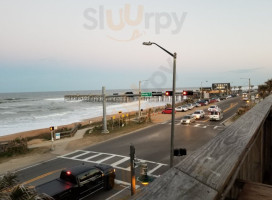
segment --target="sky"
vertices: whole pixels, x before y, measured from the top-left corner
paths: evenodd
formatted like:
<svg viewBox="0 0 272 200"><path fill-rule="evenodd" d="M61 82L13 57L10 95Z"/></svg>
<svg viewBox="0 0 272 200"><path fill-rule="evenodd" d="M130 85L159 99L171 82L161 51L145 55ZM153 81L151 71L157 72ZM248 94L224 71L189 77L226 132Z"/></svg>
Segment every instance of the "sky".
<svg viewBox="0 0 272 200"><path fill-rule="evenodd" d="M272 48L272 1L268 0L185 0L174 1L114 0L80 0L0 0L0 93L19 92L90 90L97 90L104 86L108 89L121 89L138 88L139 81L147 80L142 87L149 88L172 88L173 66L173 57L155 45L145 46L141 43L150 41L156 43L172 53L177 52L176 67L176 87L182 88L187 87L209 87L214 83L231 83L231 86L247 86L249 77L252 85L259 85L272 78L271 56Z"/></svg>

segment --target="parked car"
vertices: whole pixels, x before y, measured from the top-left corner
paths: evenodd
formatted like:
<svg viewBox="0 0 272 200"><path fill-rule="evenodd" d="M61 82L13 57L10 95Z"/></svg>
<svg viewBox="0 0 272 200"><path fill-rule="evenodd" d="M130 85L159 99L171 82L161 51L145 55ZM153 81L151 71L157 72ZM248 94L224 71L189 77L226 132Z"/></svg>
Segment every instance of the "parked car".
<svg viewBox="0 0 272 200"><path fill-rule="evenodd" d="M163 114L172 114L172 108L167 108L163 110L162 113ZM176 109L175 112L176 114Z"/></svg>
<svg viewBox="0 0 272 200"><path fill-rule="evenodd" d="M218 110L220 108L216 105L211 105L208 109L208 111Z"/></svg>
<svg viewBox="0 0 272 200"><path fill-rule="evenodd" d="M208 105L208 102L204 100L199 100L201 101L196 102L202 106L204 106Z"/></svg>
<svg viewBox="0 0 272 200"><path fill-rule="evenodd" d="M202 105L200 103L196 102L194 103L195 107L200 107Z"/></svg>
<svg viewBox="0 0 272 200"><path fill-rule="evenodd" d="M192 114L193 118L194 116L196 120L197 119L204 118L205 114L206 113L202 110L197 110Z"/></svg>
<svg viewBox="0 0 272 200"><path fill-rule="evenodd" d="M192 104L190 103L185 105L187 106L189 110L193 109L195 106Z"/></svg>
<svg viewBox="0 0 272 200"><path fill-rule="evenodd" d="M184 116L181 120L181 123L189 124L195 122L195 120L194 116L190 115L188 115Z"/></svg>
<svg viewBox="0 0 272 200"><path fill-rule="evenodd" d="M188 111L188 107L185 105L181 106L180 106L176 108L175 107L175 111L179 112L183 112Z"/></svg>

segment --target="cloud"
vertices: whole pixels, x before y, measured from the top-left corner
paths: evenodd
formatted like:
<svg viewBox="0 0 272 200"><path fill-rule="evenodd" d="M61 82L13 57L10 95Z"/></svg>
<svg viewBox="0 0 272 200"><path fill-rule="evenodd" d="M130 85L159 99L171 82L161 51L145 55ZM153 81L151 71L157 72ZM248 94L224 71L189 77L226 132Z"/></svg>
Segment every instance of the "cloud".
<svg viewBox="0 0 272 200"><path fill-rule="evenodd" d="M240 74L245 73L249 73L259 70L263 69L263 67L259 67L257 68L253 68L243 69L239 69L228 71L226 72L231 73L239 73Z"/></svg>

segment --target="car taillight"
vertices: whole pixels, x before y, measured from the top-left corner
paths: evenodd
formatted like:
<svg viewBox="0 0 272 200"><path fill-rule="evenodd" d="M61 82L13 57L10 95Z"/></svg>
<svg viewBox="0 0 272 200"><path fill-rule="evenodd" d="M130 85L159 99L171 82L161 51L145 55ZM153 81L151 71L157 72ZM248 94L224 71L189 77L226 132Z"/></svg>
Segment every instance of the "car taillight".
<svg viewBox="0 0 272 200"><path fill-rule="evenodd" d="M67 171L66 173L67 175L71 175L71 171Z"/></svg>

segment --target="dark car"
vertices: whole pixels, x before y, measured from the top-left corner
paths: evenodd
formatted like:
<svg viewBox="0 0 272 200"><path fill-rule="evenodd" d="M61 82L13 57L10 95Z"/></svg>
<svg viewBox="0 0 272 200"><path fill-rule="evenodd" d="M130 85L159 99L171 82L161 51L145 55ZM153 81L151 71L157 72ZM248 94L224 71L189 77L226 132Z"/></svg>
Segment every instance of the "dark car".
<svg viewBox="0 0 272 200"><path fill-rule="evenodd" d="M81 199L86 197L102 189L112 189L114 185L115 174L115 170L112 166L108 165L101 164L91 165L85 165L85 164L62 170L59 178L53 180L45 183L36 187L37 192L41 194L45 194L51 197L56 200L68 200Z"/></svg>
<svg viewBox="0 0 272 200"><path fill-rule="evenodd" d="M208 102L206 100L203 100L196 102L202 106L204 106L208 105Z"/></svg>
<svg viewBox="0 0 272 200"><path fill-rule="evenodd" d="M163 110L162 113L163 114L172 114L172 108L167 108ZM176 111L175 112L176 114Z"/></svg>

